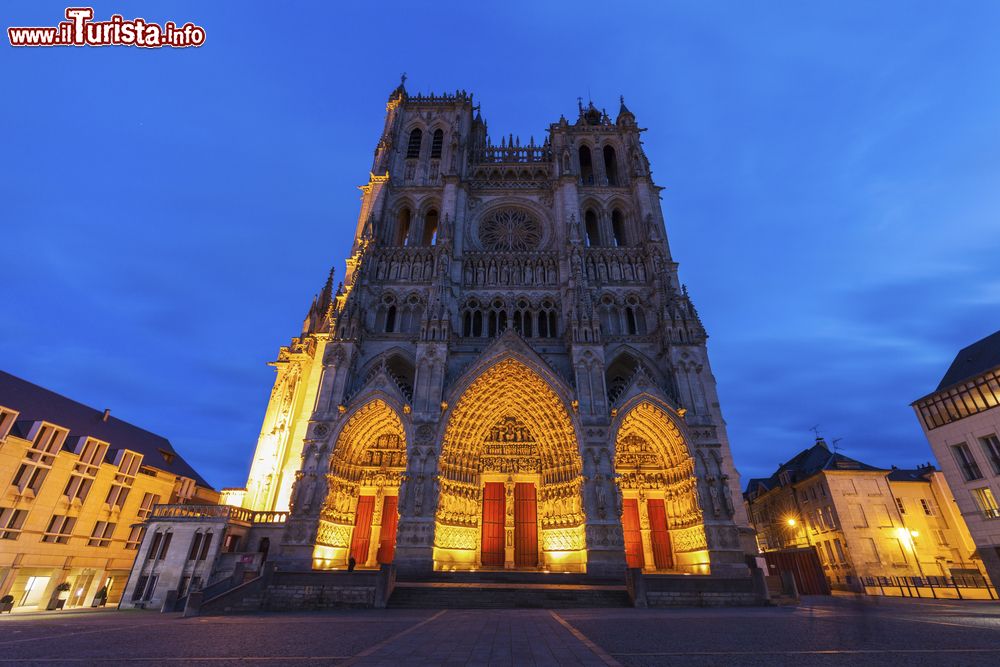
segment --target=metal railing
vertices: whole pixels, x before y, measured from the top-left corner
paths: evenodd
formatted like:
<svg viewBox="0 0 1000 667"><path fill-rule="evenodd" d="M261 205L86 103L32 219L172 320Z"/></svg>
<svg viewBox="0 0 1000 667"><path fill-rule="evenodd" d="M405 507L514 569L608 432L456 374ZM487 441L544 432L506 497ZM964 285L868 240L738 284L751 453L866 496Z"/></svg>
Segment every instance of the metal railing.
<svg viewBox="0 0 1000 667"><path fill-rule="evenodd" d="M150 519L174 519L183 520L222 519L250 524L283 524L287 520L288 512L265 511L254 511L243 508L225 505L214 505L163 504L154 506Z"/></svg>
<svg viewBox="0 0 1000 667"><path fill-rule="evenodd" d="M940 576L875 576L861 577L866 593L886 596L947 598L956 596L960 599L983 599L983 592L992 600L997 599L997 591L984 576L973 575L957 575L952 577Z"/></svg>

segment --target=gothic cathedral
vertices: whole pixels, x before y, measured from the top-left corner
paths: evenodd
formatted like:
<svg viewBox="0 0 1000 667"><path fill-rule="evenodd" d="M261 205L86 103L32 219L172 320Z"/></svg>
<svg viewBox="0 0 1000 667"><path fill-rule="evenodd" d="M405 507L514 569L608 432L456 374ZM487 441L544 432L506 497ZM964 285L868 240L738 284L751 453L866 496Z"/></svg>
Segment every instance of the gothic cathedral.
<svg viewBox="0 0 1000 667"><path fill-rule="evenodd" d="M746 576L745 550L752 541L707 355L705 331L670 254L660 205L634 115L622 103L616 119L582 103L573 123L561 116L542 143L509 137L493 142L471 94L410 95L401 83L390 95L342 284L334 288L332 275L308 312L300 335L278 353L275 382L246 488L226 491L227 502L260 511L290 511L277 557L297 568L343 569L351 557L360 569L393 562L400 573L507 568L620 576L627 565L651 571Z"/></svg>

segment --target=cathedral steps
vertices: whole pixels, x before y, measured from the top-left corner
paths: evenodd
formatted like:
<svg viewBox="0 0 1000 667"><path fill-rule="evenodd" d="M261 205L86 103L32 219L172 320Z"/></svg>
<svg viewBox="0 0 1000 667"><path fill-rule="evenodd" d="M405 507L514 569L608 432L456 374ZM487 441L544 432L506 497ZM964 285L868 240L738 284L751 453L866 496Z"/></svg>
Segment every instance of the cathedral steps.
<svg viewBox="0 0 1000 667"><path fill-rule="evenodd" d="M599 581L579 575L545 574L534 572L479 572L475 573L439 573L420 581L398 581L388 602L390 608L480 609L485 608L564 608L631 607L632 603L623 582Z"/></svg>

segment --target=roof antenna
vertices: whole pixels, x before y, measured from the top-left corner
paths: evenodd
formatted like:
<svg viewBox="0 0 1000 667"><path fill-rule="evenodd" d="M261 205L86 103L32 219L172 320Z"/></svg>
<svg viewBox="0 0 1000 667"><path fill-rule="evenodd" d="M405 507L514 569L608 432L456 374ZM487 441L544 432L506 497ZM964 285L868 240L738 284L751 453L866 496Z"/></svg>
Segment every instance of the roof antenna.
<svg viewBox="0 0 1000 667"><path fill-rule="evenodd" d="M832 441L832 445L835 452L839 451L839 447L837 443L843 439L844 438L834 438Z"/></svg>
<svg viewBox="0 0 1000 667"><path fill-rule="evenodd" d="M809 430L813 431L815 435L817 441L821 440L822 439L820 435L819 429L819 425L817 424L810 428Z"/></svg>

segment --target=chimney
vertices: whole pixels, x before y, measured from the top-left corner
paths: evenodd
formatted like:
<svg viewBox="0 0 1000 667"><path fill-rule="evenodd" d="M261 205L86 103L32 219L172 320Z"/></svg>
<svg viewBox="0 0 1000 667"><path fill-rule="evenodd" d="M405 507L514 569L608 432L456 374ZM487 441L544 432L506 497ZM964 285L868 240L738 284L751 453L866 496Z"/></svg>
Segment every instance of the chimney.
<svg viewBox="0 0 1000 667"><path fill-rule="evenodd" d="M107 423L110 417L110 409L105 409L102 417L102 421Z"/></svg>

